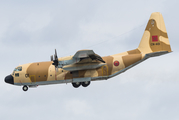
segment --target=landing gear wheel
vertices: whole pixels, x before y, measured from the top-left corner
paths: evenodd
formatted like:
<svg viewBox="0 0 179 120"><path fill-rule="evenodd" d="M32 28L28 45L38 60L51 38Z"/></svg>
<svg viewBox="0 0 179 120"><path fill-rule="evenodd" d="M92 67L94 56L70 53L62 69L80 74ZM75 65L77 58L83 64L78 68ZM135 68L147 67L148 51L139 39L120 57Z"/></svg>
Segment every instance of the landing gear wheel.
<svg viewBox="0 0 179 120"><path fill-rule="evenodd" d="M78 88L81 84L81 82L75 82L77 83L72 83L73 87Z"/></svg>
<svg viewBox="0 0 179 120"><path fill-rule="evenodd" d="M28 88L25 84L22 89L24 90L22 91L27 91L28 89Z"/></svg>
<svg viewBox="0 0 179 120"><path fill-rule="evenodd" d="M89 86L90 85L90 81L84 81L86 82L82 82L82 86L85 87Z"/></svg>

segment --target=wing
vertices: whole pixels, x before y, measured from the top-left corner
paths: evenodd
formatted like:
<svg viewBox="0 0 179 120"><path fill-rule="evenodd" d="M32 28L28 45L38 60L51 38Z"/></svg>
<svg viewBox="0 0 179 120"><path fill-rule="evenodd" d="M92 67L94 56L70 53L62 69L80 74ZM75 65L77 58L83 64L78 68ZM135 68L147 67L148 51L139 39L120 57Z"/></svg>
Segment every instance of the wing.
<svg viewBox="0 0 179 120"><path fill-rule="evenodd" d="M107 64L105 62L99 55L95 54L93 50L79 50L81 51L77 51L75 55L70 59L69 60L59 61L59 67L63 68L64 70L71 71L86 70L91 69L95 69Z"/></svg>
<svg viewBox="0 0 179 120"><path fill-rule="evenodd" d="M93 50L81 50L77 52L76 53L73 57L75 59L80 59L79 63L80 61L91 60L91 61L95 60L105 63L105 62L99 55L95 54Z"/></svg>

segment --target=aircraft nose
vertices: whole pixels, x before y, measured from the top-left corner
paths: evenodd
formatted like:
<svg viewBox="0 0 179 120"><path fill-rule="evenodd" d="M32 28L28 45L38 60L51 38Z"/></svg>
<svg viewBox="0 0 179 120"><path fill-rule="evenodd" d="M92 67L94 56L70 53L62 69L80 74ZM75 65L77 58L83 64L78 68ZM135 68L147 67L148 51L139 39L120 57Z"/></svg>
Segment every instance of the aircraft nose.
<svg viewBox="0 0 179 120"><path fill-rule="evenodd" d="M5 82L10 84L14 84L14 79L12 75L9 75L5 77Z"/></svg>

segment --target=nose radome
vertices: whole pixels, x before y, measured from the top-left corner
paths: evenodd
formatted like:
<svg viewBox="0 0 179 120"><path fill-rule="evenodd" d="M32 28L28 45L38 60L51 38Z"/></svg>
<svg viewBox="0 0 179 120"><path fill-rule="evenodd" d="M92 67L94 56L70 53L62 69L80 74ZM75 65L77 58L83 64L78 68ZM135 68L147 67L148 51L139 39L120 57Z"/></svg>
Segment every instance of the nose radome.
<svg viewBox="0 0 179 120"><path fill-rule="evenodd" d="M5 82L10 84L14 84L14 79L12 75L9 75L5 77Z"/></svg>

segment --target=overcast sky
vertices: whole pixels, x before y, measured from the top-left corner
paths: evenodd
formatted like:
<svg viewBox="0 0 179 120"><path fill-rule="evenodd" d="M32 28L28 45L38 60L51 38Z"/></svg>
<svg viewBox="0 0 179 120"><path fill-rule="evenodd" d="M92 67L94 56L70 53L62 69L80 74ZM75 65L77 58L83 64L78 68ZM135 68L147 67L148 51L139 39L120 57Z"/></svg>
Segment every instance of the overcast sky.
<svg viewBox="0 0 179 120"><path fill-rule="evenodd" d="M152 0L148 1L140 0L109 0L111 1L103 0L57 0L0 0L0 54L1 58L0 91L0 119L3 120L77 120L165 120L179 120L179 75L178 77L179 44L178 39L179 17L178 13L179 9L179 0ZM54 49L57 49L58 57L61 57L75 54L76 51L82 49L92 49L101 56L105 56L122 52L137 48L141 39L148 20L152 12L162 12L167 30L172 49L172 53L158 57L149 59L122 74L108 80L102 81L92 82L90 86L86 88L80 87L77 89L73 88L71 84L65 84L42 86L30 89L26 92L22 91L22 87L9 85L4 82L4 78L11 73L16 66L27 63L45 61L49 61L52 54L54 54Z"/></svg>

